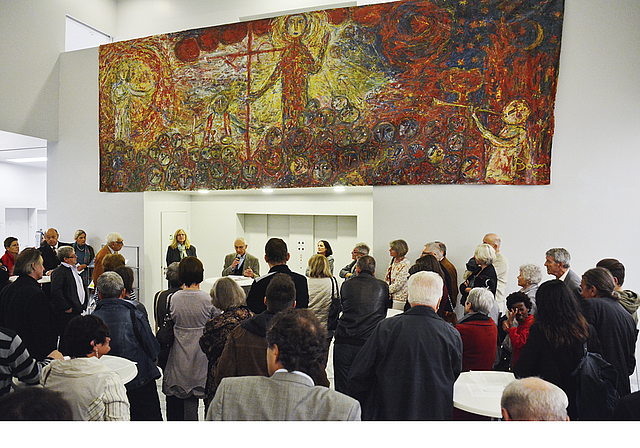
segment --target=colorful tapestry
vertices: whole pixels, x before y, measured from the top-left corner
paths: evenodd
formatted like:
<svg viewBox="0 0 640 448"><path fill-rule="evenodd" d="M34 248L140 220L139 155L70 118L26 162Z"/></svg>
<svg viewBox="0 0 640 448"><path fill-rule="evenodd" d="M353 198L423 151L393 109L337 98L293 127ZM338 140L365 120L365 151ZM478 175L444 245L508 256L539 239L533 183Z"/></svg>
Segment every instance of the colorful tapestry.
<svg viewBox="0 0 640 448"><path fill-rule="evenodd" d="M110 192L309 187L343 185L448 184L549 184L555 101L564 6L564 0L433 0L405 1L303 13L118 42L99 47L100 190Z"/></svg>

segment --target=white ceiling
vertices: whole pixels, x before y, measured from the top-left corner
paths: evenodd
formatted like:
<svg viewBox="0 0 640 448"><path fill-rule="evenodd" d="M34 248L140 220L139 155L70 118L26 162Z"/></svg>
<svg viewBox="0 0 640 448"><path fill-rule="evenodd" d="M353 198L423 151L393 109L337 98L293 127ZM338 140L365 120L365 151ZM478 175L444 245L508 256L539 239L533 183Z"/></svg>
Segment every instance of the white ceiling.
<svg viewBox="0 0 640 448"><path fill-rule="evenodd" d="M0 131L0 163L5 163L46 169L47 164L46 161L37 162L21 163L11 161L8 159L21 158L47 157L47 141L42 139L12 133L3 131Z"/></svg>

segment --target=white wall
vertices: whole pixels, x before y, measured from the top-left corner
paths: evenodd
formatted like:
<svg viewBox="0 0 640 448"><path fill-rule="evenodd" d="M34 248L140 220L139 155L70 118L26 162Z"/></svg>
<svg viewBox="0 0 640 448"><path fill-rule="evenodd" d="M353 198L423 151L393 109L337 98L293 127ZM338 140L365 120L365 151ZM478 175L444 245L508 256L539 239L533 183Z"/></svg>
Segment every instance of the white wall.
<svg viewBox="0 0 640 448"><path fill-rule="evenodd" d="M640 4L637 0L591 1L567 0L556 109L556 127L553 147L551 186L398 186L373 188L373 247L382 265L390 240L403 237L410 243L410 258L415 260L424 242L437 238L448 244L450 257L460 270L486 232L495 231L503 237L503 249L512 266L508 288L514 291L518 265L532 260L542 265L545 250L554 246L564 246L572 252L575 270L581 273L605 255L619 258L628 268L627 286L638 291L640 274L639 247L635 231L640 188L634 178L640 161L640 72L637 68L640 52ZM0 128L20 133L26 128L43 130L29 135L50 134L55 115L60 117L60 144L50 146L48 193L49 223L62 229L65 238L78 226L87 227L92 245L114 229L122 233L126 243L145 245L144 264L157 263L158 256L151 253L155 231L147 214L164 206L167 195L154 200L147 194L112 194L98 193L97 50L83 50L60 57L60 109L34 112L40 99L56 96L49 78L58 57L47 41L59 39L48 23L64 19L64 6L81 3L58 0L36 8L33 1L17 2L4 1L0 45L10 62L0 74ZM203 0L165 1L130 0L118 3L117 33L110 27L75 15L119 39L230 22L238 17L314 5L301 0L264 3L259 1L207 2ZM219 263L223 254L229 251L236 231L235 212L226 208L255 201L246 195L229 198L223 195L218 200L177 198L190 210L194 238L216 239L215 249L201 253L207 264ZM260 207L271 212L282 204L260 201ZM111 13L106 1L91 4L93 8ZM25 38L18 25L29 25L32 32ZM309 199L303 197L294 200L303 208ZM195 230L201 218L208 231ZM142 294L150 301L154 285ZM35 65L47 66L44 75ZM24 71L14 66L27 63Z"/></svg>

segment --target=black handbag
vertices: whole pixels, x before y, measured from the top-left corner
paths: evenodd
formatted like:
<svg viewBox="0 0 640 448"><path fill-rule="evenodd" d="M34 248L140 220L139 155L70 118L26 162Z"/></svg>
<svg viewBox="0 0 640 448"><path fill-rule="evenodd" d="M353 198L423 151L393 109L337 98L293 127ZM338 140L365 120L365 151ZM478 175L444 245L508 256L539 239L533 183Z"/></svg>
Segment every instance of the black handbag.
<svg viewBox="0 0 640 448"><path fill-rule="evenodd" d="M339 290L338 286L337 281L335 277L331 277L332 285L332 295L330 308L328 318L328 323L327 328L331 336L336 329L338 324L339 317L341 309L341 303Z"/></svg>
<svg viewBox="0 0 640 448"><path fill-rule="evenodd" d="M166 310L162 323L157 331L156 336L161 348L157 360L157 364L161 369L165 370L170 350L175 340L174 329L174 323L170 315L170 301L173 293L168 296Z"/></svg>

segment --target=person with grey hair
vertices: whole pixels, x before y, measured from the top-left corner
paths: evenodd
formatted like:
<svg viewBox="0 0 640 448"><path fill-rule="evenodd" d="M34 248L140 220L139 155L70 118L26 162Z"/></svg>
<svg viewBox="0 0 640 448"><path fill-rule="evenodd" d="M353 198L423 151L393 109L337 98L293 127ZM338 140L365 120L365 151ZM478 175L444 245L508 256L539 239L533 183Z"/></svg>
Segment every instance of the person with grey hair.
<svg viewBox="0 0 640 448"><path fill-rule="evenodd" d="M234 242L234 246L235 252L225 256L222 273L222 276L234 275L248 277L256 279L259 277L260 266L258 258L248 253L247 250L248 246L244 238L239 237Z"/></svg>
<svg viewBox="0 0 640 448"><path fill-rule="evenodd" d="M209 320L205 325L203 333L199 341L200 348L207 355L208 365L204 402L206 415L209 405L215 394L215 373L220 356L224 348L229 335L236 327L254 315L244 304L246 299L246 294L236 281L228 277L221 277L215 281L210 291L211 301L214 307L222 311L222 314L216 316Z"/></svg>
<svg viewBox="0 0 640 448"><path fill-rule="evenodd" d="M442 276L434 272L422 271L411 275L408 281L408 298L411 308L406 312L383 320L377 326L354 360L349 376L348 394L361 402L363 420L451 420L453 415L453 386L461 371L463 350L461 335L456 329L437 315L436 311L442 298L443 284Z"/></svg>
<svg viewBox="0 0 640 448"><path fill-rule="evenodd" d="M168 282L168 289L159 291L154 295L154 308L155 332L157 333L160 324L163 320L166 314L166 310L168 297L181 289L182 283L179 278L179 262L172 262L167 268L165 277Z"/></svg>
<svg viewBox="0 0 640 448"><path fill-rule="evenodd" d="M122 249L124 244L122 236L118 233L114 232L110 232L106 237L106 244L98 252L95 257L94 264L94 270L92 276L93 281L94 285L100 275L104 272L104 268L102 264L104 257L110 254L117 254Z"/></svg>
<svg viewBox="0 0 640 448"><path fill-rule="evenodd" d="M354 248L351 253L352 259L350 263L340 270L339 275L342 278L346 280L350 278L355 275L356 268L356 264L357 260L361 257L369 254L370 248L363 242L356 244Z"/></svg>
<svg viewBox="0 0 640 448"><path fill-rule="evenodd" d="M79 228L74 235L74 242L72 246L77 257L77 266L86 291L91 281L91 275L92 267L90 267L92 262L95 257L95 252L92 246L87 243L87 235L85 231Z"/></svg>
<svg viewBox="0 0 640 448"><path fill-rule="evenodd" d="M501 396L501 409L504 420L509 421L570 421L567 410L569 402L568 398L564 391L557 386L538 377L528 377L513 381L506 386Z"/></svg>
<svg viewBox="0 0 640 448"><path fill-rule="evenodd" d="M581 295L581 288L580 286L581 280L580 276L570 269L571 258L569 252L563 248L552 248L547 251L545 255L545 261L544 265L549 275L552 275L566 284L571 292L579 299Z"/></svg>
<svg viewBox="0 0 640 448"><path fill-rule="evenodd" d="M55 314L51 302L44 292L38 282L43 276L44 268L41 253L37 248L27 248L18 254L15 261L14 272L19 277L0 292L0 326L13 330L19 335L31 356L38 361L44 360L48 354L57 348L58 336L56 330Z"/></svg>
<svg viewBox="0 0 640 448"><path fill-rule="evenodd" d="M162 421L159 398L155 380L161 376L155 361L160 351L160 346L152 331L146 314L136 308L135 304L126 299L126 290L123 278L116 272L111 271L101 274L96 283L96 287L99 299L95 311L91 314L103 320L110 330L110 337L111 355L122 357L136 363L137 375L125 385L130 406L130 420L135 421Z"/></svg>
<svg viewBox="0 0 640 448"><path fill-rule="evenodd" d="M426 244L422 252L421 256L432 255L436 258L442 269L447 293L448 297L446 298L451 305L452 308L455 308L455 304L457 300L458 291L457 278L457 271L453 279L451 275L451 271L444 261L445 260L443 248L444 244L436 242L431 242ZM449 263L455 272L455 267L449 262ZM442 309L440 314L442 317ZM416 263L420 260L419 258Z"/></svg>
<svg viewBox="0 0 640 448"><path fill-rule="evenodd" d="M491 292L485 288L473 288L468 294L464 309L465 314L455 327L460 334L463 342L462 371L491 371L495 360L497 346L497 325L489 315L498 307Z"/></svg>
<svg viewBox="0 0 640 448"><path fill-rule="evenodd" d="M353 361L378 324L386 317L389 294L388 286L386 282L375 278L376 264L375 259L367 254L357 259L355 275L348 281L343 282L340 291L340 307L332 309L329 322L337 321L333 354L334 384L336 391L347 393L348 376Z"/></svg>
<svg viewBox="0 0 640 448"><path fill-rule="evenodd" d="M517 278L518 285L522 288L517 292L521 292L525 294L530 298L532 305L532 314L535 314L536 308L535 297L539 284L542 280L542 272L539 266L533 263L527 263L519 266L519 274Z"/></svg>
<svg viewBox="0 0 640 448"><path fill-rule="evenodd" d="M60 345L60 351L64 352L64 330L69 322L76 316L83 314L88 302L83 282L79 274L76 266L77 262L77 257L72 246L64 246L57 249L58 257L60 261L60 265L54 269L51 275L51 295L57 322L57 333L61 336Z"/></svg>

